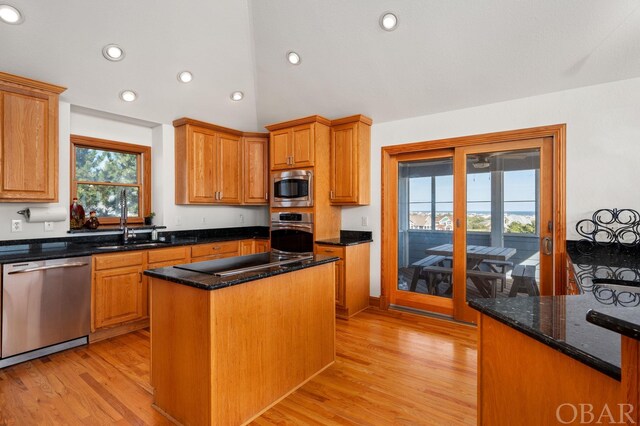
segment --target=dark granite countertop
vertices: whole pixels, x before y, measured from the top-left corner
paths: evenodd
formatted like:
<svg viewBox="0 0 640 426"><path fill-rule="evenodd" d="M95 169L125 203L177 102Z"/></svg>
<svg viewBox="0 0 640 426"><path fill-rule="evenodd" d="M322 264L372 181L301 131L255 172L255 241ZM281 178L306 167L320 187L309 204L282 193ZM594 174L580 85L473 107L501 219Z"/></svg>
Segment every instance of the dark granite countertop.
<svg viewBox="0 0 640 426"><path fill-rule="evenodd" d="M509 326L615 379L620 381L621 369L621 341L618 333L591 323L587 319L587 311L596 310L612 315L634 315L624 311L636 311L636 309L618 305L606 306L594 298L591 293L574 296L551 296L493 299L476 299L468 302L471 307Z"/></svg>
<svg viewBox="0 0 640 426"><path fill-rule="evenodd" d="M609 310L598 307L597 310L592 310L587 313L587 321L615 332L626 336L640 340L640 309L636 308L626 309L611 309Z"/></svg>
<svg viewBox="0 0 640 426"><path fill-rule="evenodd" d="M178 246L255 238L262 239L269 239L269 227L255 227L224 228L199 230L164 232L159 233L160 238L165 238L165 241L149 241L150 233L139 234L139 238L125 246L121 245L120 235L104 235L42 239L0 241L0 264L83 256L97 254L171 247ZM157 243L157 245L152 247L144 244Z"/></svg>
<svg viewBox="0 0 640 426"><path fill-rule="evenodd" d="M202 272L206 271L221 271L234 269L245 266L246 264L265 263L271 261L269 252L251 255L222 259L148 270L144 274L155 278L159 278L179 284L194 287L205 290L215 290L227 287L282 274L319 265L339 261L337 257L321 255L315 255L295 263L231 275L225 277L213 275L212 272Z"/></svg>
<svg viewBox="0 0 640 426"><path fill-rule="evenodd" d="M372 241L372 232L363 231L359 231L341 230L339 238L326 239L322 240L317 240L316 243L330 245L347 246L373 242Z"/></svg>

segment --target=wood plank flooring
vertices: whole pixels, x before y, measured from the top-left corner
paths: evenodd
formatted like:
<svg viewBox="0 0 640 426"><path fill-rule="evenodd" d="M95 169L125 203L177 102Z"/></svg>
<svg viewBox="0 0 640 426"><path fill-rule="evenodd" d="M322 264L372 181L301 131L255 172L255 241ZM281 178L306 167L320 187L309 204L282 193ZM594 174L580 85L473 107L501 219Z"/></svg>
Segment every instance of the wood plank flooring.
<svg viewBox="0 0 640 426"><path fill-rule="evenodd" d="M476 423L476 330L472 327L406 313L377 311L369 309L347 321L338 319L336 329L337 360L334 365L254 421L252 425L459 425ZM67 425L164 425L172 424L151 407L152 397L149 382L149 332L142 330L0 370L0 425L62 424Z"/></svg>

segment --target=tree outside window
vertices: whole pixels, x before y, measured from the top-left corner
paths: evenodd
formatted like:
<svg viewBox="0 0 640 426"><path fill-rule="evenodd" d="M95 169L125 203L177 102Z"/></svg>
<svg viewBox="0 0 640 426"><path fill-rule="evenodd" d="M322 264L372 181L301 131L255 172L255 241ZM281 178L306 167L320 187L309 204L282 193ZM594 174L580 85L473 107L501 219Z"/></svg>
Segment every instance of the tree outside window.
<svg viewBox="0 0 640 426"><path fill-rule="evenodd" d="M130 223L142 223L144 216L150 212L150 147L103 140L74 135L71 139L72 145L71 165L72 183L72 198L77 197L80 204L84 206L86 211L95 210L102 224L117 224L121 213L120 202L120 194L122 189L127 189L128 213Z"/></svg>

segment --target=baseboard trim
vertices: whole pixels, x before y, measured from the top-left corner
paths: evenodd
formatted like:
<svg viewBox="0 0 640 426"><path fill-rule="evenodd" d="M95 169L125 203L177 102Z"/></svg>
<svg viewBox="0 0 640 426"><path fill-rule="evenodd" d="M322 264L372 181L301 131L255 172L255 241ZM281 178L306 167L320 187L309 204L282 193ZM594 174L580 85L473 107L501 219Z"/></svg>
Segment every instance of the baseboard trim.
<svg viewBox="0 0 640 426"><path fill-rule="evenodd" d="M371 307L380 308L380 297L369 296L369 306Z"/></svg>
<svg viewBox="0 0 640 426"><path fill-rule="evenodd" d="M149 327L150 323L149 317L139 320L108 328L100 329L93 333L89 334L89 343L93 343L113 337Z"/></svg>

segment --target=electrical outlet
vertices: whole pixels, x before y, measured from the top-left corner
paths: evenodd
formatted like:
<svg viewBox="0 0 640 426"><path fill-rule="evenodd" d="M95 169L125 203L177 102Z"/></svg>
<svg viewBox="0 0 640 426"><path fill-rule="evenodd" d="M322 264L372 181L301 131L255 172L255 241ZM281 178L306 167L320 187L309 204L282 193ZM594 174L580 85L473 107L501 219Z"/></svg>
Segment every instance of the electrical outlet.
<svg viewBox="0 0 640 426"><path fill-rule="evenodd" d="M54 230L54 223L52 222L46 222L45 220L44 225L44 231L46 232L50 232Z"/></svg>
<svg viewBox="0 0 640 426"><path fill-rule="evenodd" d="M204 215L201 219L201 223L204 224L206 223L206 218Z"/></svg>
<svg viewBox="0 0 640 426"><path fill-rule="evenodd" d="M369 223L368 217L366 216L362 216L361 219L361 223L363 227L368 227Z"/></svg>
<svg viewBox="0 0 640 426"><path fill-rule="evenodd" d="M182 224L182 222L181 217L177 216L175 218L175 225L177 226L181 226Z"/></svg>
<svg viewBox="0 0 640 426"><path fill-rule="evenodd" d="M244 218L243 214L240 214L239 217L239 223L242 224L244 223Z"/></svg>
<svg viewBox="0 0 640 426"><path fill-rule="evenodd" d="M22 227L22 220L18 220L20 219L16 220L12 220L11 227L11 232L22 232L23 228Z"/></svg>

